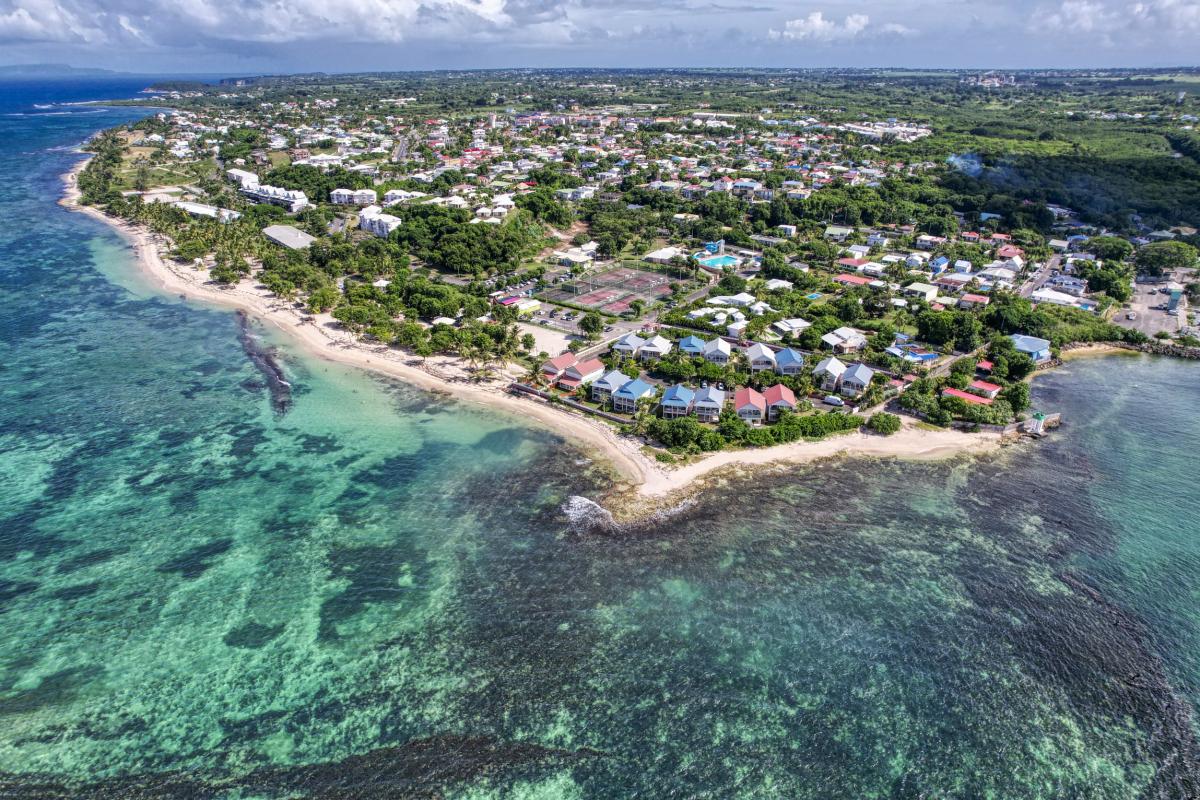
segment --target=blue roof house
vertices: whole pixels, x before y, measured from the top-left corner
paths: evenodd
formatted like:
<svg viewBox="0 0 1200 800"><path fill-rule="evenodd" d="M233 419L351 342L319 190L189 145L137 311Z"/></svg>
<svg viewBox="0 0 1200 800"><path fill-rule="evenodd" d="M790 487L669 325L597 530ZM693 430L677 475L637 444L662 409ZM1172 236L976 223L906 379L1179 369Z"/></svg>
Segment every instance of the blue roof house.
<svg viewBox="0 0 1200 800"><path fill-rule="evenodd" d="M803 355L793 348L786 348L776 353L776 372L781 375L795 375L801 373L804 363L804 359Z"/></svg>
<svg viewBox="0 0 1200 800"><path fill-rule="evenodd" d="M653 397L655 393L654 386L638 378L628 382L612 394L612 399L614 410L624 413L633 413L637 408L638 400Z"/></svg>
<svg viewBox="0 0 1200 800"><path fill-rule="evenodd" d="M1051 356L1050 348L1051 344L1048 340L1031 336L1019 334L1009 336L1017 351L1029 355L1035 363L1043 363L1050 360Z"/></svg>
<svg viewBox="0 0 1200 800"><path fill-rule="evenodd" d="M690 356L698 356L703 354L706 343L705 340L693 335L690 335L680 341L678 346L681 351Z"/></svg>
<svg viewBox="0 0 1200 800"><path fill-rule="evenodd" d="M687 416L691 413L695 396L695 391L679 383L666 389L661 402L662 414L663 418L673 418Z"/></svg>
<svg viewBox="0 0 1200 800"><path fill-rule="evenodd" d="M607 400L622 386L632 379L618 370L611 370L593 382L591 386L592 401L603 402Z"/></svg>

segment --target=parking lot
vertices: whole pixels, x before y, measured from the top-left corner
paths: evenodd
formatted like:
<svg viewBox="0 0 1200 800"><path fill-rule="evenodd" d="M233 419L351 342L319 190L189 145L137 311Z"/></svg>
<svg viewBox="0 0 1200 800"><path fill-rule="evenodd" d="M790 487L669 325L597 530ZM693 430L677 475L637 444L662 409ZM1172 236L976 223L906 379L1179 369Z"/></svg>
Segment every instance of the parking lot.
<svg viewBox="0 0 1200 800"><path fill-rule="evenodd" d="M1165 331L1173 335L1177 333L1184 327L1188 310L1186 299L1181 302L1178 315L1171 315L1165 310L1158 308L1167 302L1168 296L1163 291L1165 285L1137 284L1128 306L1117 311L1112 321L1124 327L1140 331L1151 338L1158 332ZM1130 313L1134 316L1133 320L1128 319Z"/></svg>

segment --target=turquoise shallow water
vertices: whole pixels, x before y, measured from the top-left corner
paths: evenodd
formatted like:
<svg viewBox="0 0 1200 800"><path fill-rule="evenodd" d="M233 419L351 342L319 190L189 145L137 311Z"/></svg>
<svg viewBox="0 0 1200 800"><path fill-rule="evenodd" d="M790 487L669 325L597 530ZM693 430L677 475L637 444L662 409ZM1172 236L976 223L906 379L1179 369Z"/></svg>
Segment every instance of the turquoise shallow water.
<svg viewBox="0 0 1200 800"><path fill-rule="evenodd" d="M604 489L599 472L552 436L300 354L264 330L295 389L291 410L279 415L239 342L235 316L156 295L136 277L125 245L101 225L53 207L57 177L75 157L60 148L130 113L0 118L0 524L0 797L1079 798L1196 797L1200 494L1195 491L1200 365L1147 359L1080 361L1037 381L1036 402L1067 415L1062 434L982 460L920 465L847 460L729 486L670 520L615 532L580 527L562 512L564 500Z"/></svg>

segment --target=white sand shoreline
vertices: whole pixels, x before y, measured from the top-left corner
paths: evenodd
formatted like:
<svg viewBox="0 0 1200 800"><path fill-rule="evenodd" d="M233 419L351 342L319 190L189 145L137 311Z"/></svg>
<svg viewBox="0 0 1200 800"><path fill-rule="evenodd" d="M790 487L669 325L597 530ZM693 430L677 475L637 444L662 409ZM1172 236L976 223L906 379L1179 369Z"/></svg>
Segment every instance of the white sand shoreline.
<svg viewBox="0 0 1200 800"><path fill-rule="evenodd" d="M768 448L723 451L705 456L680 466L666 467L643 453L641 441L621 434L603 422L535 400L513 396L504 389L510 381L502 378L479 383L472 381L463 366L454 358L430 358L426 363L393 348L363 342L341 328L328 314L318 315L313 322L296 304L283 301L249 278L228 289L209 282L208 274L163 257L160 236L80 203L76 179L86 160L64 175L65 192L60 204L111 225L132 244L140 270L155 286L165 292L229 308L239 308L287 333L306 350L316 356L375 371L430 391L452 395L459 400L483 405L525 418L531 418L584 449L598 453L618 474L619 490L637 497L662 501L683 491L699 478L736 467L803 463L835 456L895 457L924 460L987 452L1001 444L999 435L948 430L930 430L906 419L904 429L889 437L857 432L813 442L802 441Z"/></svg>

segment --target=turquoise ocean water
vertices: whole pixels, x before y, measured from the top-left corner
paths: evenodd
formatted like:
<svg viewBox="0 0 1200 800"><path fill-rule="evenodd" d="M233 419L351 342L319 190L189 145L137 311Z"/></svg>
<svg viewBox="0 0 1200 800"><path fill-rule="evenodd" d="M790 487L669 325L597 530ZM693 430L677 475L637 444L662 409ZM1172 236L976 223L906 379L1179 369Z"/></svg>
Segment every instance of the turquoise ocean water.
<svg viewBox="0 0 1200 800"><path fill-rule="evenodd" d="M0 797L913 798L1183 798L1200 796L1195 705L1200 696L1200 504L1195 463L1200 441L1200 365L1135 357L1080 360L1036 382L1036 402L1065 414L1068 426L1048 440L975 461L914 464L849 459L728 486L670 520L616 531L585 528L561 511L569 497L602 492L603 474L559 440L507 417L470 410L375 377L306 357L263 329L296 389L291 410L278 414L239 341L236 316L156 294L135 273L127 246L102 224L57 208L58 176L78 158L68 149L91 132L142 113L42 104L129 95L140 81L5 85L0 116Z"/></svg>

